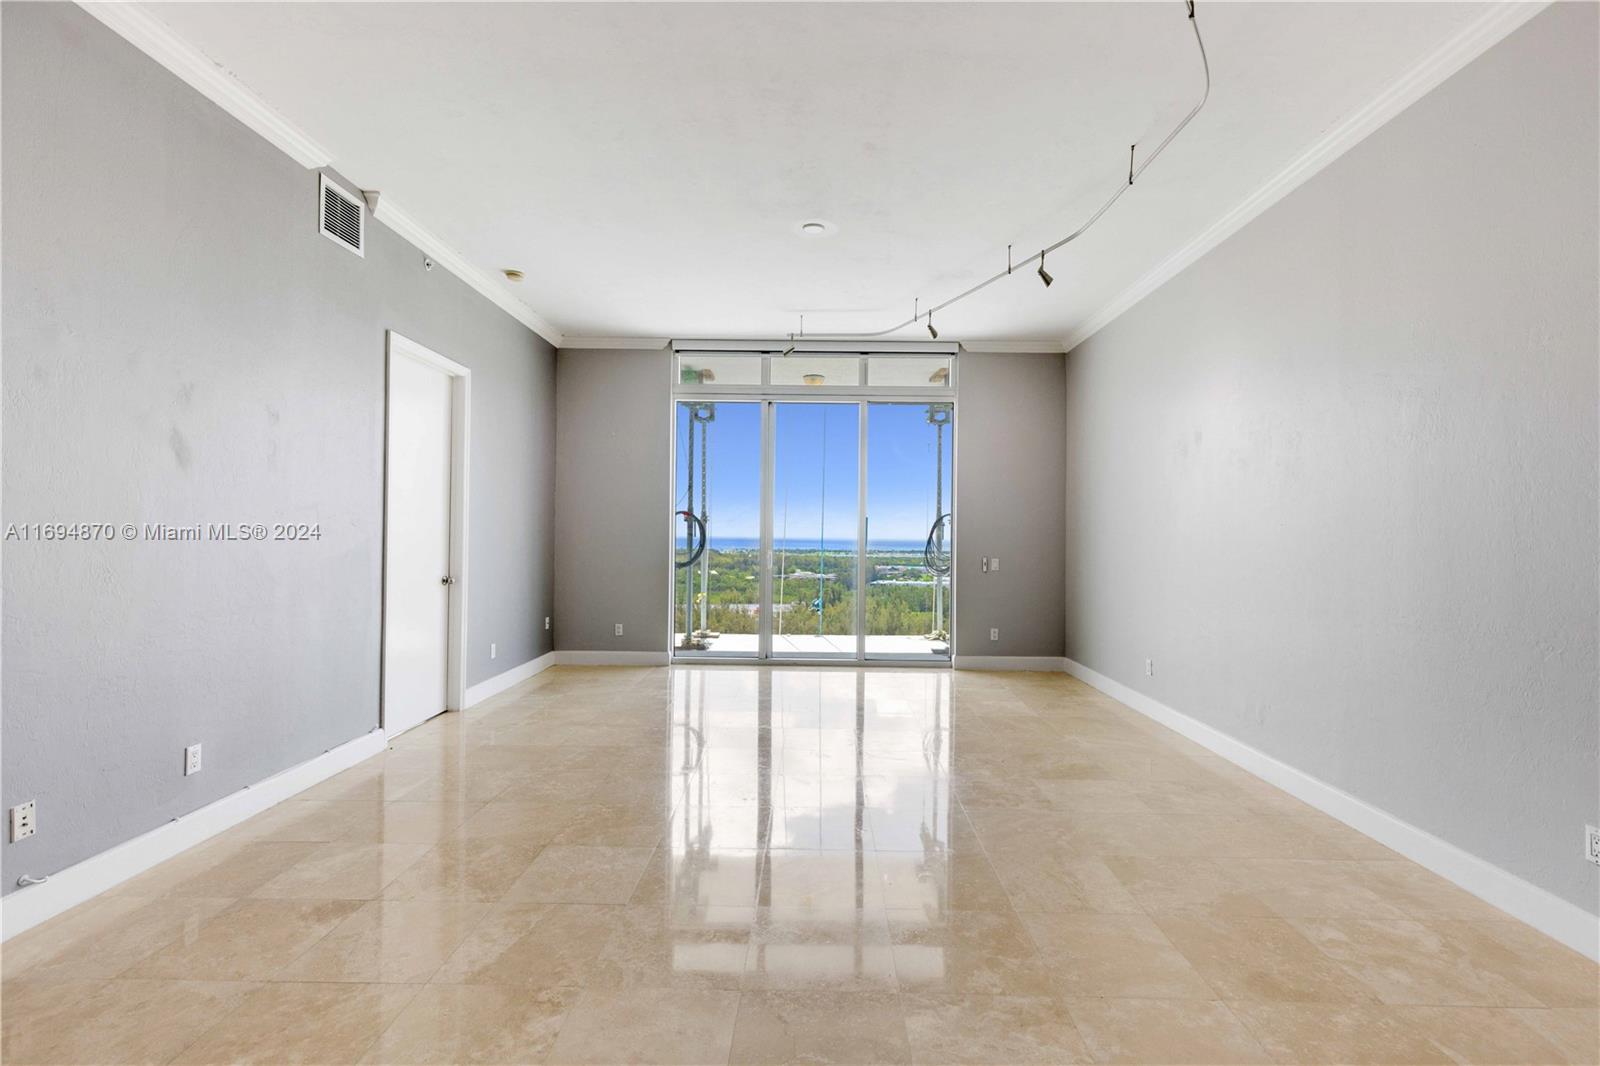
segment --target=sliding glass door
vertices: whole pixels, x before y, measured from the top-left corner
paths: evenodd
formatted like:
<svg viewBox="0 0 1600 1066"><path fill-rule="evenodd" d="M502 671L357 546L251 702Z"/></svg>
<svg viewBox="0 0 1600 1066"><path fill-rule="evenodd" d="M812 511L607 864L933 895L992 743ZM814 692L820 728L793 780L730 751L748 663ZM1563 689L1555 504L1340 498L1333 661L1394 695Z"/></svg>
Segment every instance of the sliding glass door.
<svg viewBox="0 0 1600 1066"><path fill-rule="evenodd" d="M860 409L858 403L773 403L773 511L772 542L773 574L771 658L857 658L859 571Z"/></svg>
<svg viewBox="0 0 1600 1066"><path fill-rule="evenodd" d="M763 613L761 545L763 404L756 402L716 402L686 401L675 404L674 587L672 653L686 657L757 657Z"/></svg>
<svg viewBox="0 0 1600 1066"><path fill-rule="evenodd" d="M949 662L953 616L955 404L949 394L950 362L946 357L900 358L833 356L795 360L718 354L693 361L680 355L674 439L672 647L675 658Z"/></svg>
<svg viewBox="0 0 1600 1066"><path fill-rule="evenodd" d="M867 515L864 652L870 658L921 659L949 658L952 604L953 516L953 405L949 403L870 403L866 405L867 476L865 497Z"/></svg>

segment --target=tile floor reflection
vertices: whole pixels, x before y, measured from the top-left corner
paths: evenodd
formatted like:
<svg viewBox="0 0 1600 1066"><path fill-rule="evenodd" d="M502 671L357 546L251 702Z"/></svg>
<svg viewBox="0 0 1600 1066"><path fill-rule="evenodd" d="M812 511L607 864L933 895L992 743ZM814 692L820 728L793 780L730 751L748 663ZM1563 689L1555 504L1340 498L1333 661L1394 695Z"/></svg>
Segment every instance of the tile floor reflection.
<svg viewBox="0 0 1600 1066"><path fill-rule="evenodd" d="M1377 1062L1594 1063L1600 1060L1600 978L1594 965L1372 842L1066 676L935 671L703 667L667 669L553 669L469 712L432 720L365 763L3 946L4 1062L740 1063Z"/></svg>

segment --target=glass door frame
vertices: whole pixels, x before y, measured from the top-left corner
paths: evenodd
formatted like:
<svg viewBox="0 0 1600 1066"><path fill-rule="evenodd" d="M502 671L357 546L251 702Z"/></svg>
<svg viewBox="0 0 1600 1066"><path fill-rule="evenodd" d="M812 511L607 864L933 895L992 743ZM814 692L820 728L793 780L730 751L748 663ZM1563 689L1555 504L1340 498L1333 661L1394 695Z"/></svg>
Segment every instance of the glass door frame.
<svg viewBox="0 0 1600 1066"><path fill-rule="evenodd" d="M858 358L859 370L856 383L843 386L771 385L771 362L784 356L753 348L721 347L712 350L719 356L739 356L761 361L760 384L685 384L680 379L678 351L705 352L704 348L678 348L669 360L671 375L668 460L669 500L676 491L679 404L698 402L737 402L761 404L761 445L758 643L756 657L699 653L681 657L675 643L677 581L674 568L669 567L667 603L669 654L673 663L743 663L857 666L866 663L891 663L897 666L947 668L955 664L958 603L953 591L960 547L957 456L961 422L958 413L958 359L953 345L897 351L842 352L835 349L813 349L810 354ZM948 656L937 658L915 654L867 653L868 411L871 403L937 403L950 405L952 426L950 460L952 565L949 576ZM855 568L855 649L853 655L789 653L779 657L773 654L774 503L776 472L776 405L781 403L854 404L857 409L857 518ZM933 355L950 357L947 387L868 386L869 360L927 358ZM677 515L669 514L668 559L675 564L677 549Z"/></svg>

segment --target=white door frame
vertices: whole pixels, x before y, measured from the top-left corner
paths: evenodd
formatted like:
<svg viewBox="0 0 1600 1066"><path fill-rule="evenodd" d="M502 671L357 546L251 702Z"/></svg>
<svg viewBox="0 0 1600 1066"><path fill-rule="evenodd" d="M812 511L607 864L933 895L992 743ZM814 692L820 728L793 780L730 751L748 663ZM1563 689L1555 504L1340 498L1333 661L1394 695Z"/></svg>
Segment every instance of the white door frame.
<svg viewBox="0 0 1600 1066"><path fill-rule="evenodd" d="M397 357L410 358L448 374L451 380L451 473L449 574L454 580L448 596L446 711L459 711L465 707L465 664L468 584L468 527L471 370L389 329L386 333L384 456L384 555L388 548L388 434L390 369ZM380 636L380 724L387 728L383 683L386 640ZM380 635L387 626L386 590L380 605Z"/></svg>

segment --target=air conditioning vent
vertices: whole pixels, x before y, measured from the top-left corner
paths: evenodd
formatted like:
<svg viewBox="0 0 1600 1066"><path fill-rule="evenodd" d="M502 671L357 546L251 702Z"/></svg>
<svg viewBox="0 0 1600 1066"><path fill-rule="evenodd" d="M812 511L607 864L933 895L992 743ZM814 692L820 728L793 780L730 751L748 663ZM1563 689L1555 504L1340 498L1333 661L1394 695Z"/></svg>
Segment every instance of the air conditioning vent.
<svg viewBox="0 0 1600 1066"><path fill-rule="evenodd" d="M323 235L358 255L364 256L364 215L361 201L332 182L323 173L320 177L320 192L319 227Z"/></svg>

